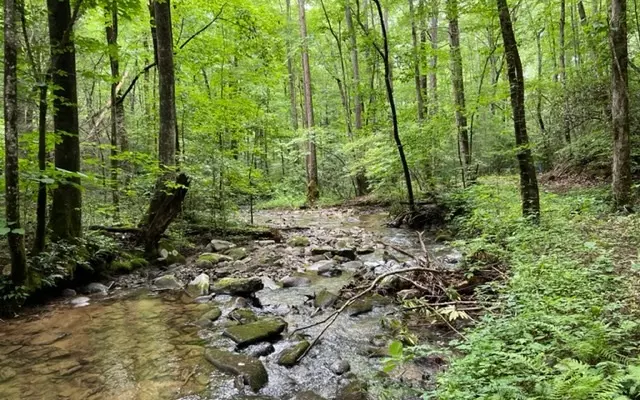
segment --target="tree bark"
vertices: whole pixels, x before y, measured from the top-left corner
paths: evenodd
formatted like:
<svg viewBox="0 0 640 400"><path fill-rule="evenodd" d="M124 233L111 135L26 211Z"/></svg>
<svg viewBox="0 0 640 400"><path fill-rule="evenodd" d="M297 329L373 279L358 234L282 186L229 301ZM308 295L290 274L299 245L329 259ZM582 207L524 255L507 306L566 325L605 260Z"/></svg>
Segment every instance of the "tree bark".
<svg viewBox="0 0 640 400"><path fill-rule="evenodd" d="M422 122L425 118L425 108L423 94L423 89L421 83L420 60L420 46L418 36L418 30L417 26L413 0L408 0L409 6L409 11L411 27L412 45L412 58L414 73L414 81L415 85L418 120Z"/></svg>
<svg viewBox="0 0 640 400"><path fill-rule="evenodd" d="M24 231L22 231L20 220L19 157L18 130L18 88L17 73L19 44L17 34L16 16L17 8L15 0L5 0L4 5L4 114L5 136L5 197L6 219L7 226L11 231L7 233L11 264L11 277L14 284L21 285L26 281L27 273L26 253L24 243Z"/></svg>
<svg viewBox="0 0 640 400"><path fill-rule="evenodd" d="M438 47L438 16L439 12L438 7L438 0L433 0L433 7L431 11L430 24L430 37L432 54L429 63L429 77L428 92L432 94L429 102L431 105L431 109L433 114L437 113L439 107L438 103L437 80L437 71L438 57L437 53Z"/></svg>
<svg viewBox="0 0 640 400"><path fill-rule="evenodd" d="M293 33L291 30L291 0L286 0L287 22L287 59L288 83L290 106L290 113L292 128L295 132L299 128L296 95L296 87L295 83L296 79L294 66L292 52L293 54L293 47L291 43L292 41L290 37Z"/></svg>
<svg viewBox="0 0 640 400"><path fill-rule="evenodd" d="M319 198L318 172L315 139L315 135L313 131L315 125L312 95L311 73L310 69L308 49L308 39L306 21L305 0L298 0L300 32L302 43L302 59L305 113L306 126L309 131L308 146L308 153L306 158L307 176L307 203L312 206Z"/></svg>
<svg viewBox="0 0 640 400"><path fill-rule="evenodd" d="M539 194L535 167L529 143L526 125L525 102L525 89L522 65L512 25L509 9L506 0L497 0L497 4L507 64L508 77L510 84L510 94L513 114L515 137L520 175L520 184L523 215L538 222L540 215Z"/></svg>
<svg viewBox="0 0 640 400"><path fill-rule="evenodd" d="M567 91L566 72L566 26L566 0L560 0L559 41L559 65L560 71L559 76L563 91L563 121L564 137L567 144L571 145L571 133L569 117L569 112Z"/></svg>
<svg viewBox="0 0 640 400"><path fill-rule="evenodd" d="M457 0L447 0L447 16L449 20L449 30L452 80L454 101L456 109L455 114L458 133L459 149L461 156L461 166L463 170L463 179L465 178L471 164L472 158L468 131L464 87L464 82L462 62L460 47L460 35L458 23L458 9Z"/></svg>
<svg viewBox="0 0 640 400"><path fill-rule="evenodd" d="M120 207L118 174L119 164L118 160L119 148L118 149L119 127L118 96L118 83L120 78L119 65L118 32L118 0L112 0L109 4L106 10L108 21L107 25L105 29L108 48L111 72L111 85L110 92L111 102L110 106L111 128L110 142L111 146L110 157L110 164L112 199L114 210L114 217L117 221L119 217L119 209Z"/></svg>
<svg viewBox="0 0 640 400"><path fill-rule="evenodd" d="M614 206L618 210L627 206L631 203L631 168L629 134L630 130L629 113L628 66L627 21L627 0L611 0L610 39L612 54L612 105L613 143L612 186Z"/></svg>
<svg viewBox="0 0 640 400"><path fill-rule="evenodd" d="M415 210L415 203L410 172L399 133L399 126L393 88L392 81L392 77L390 63L390 56L387 30L381 5L379 0L373 0L377 9L382 33L383 43L383 48L375 47L383 60L385 75L385 85L388 99L391 111L393 130L393 137L399 153L404 175L408 198L408 202L411 210Z"/></svg>
<svg viewBox="0 0 640 400"><path fill-rule="evenodd" d="M51 52L53 104L55 112L53 117L54 123L54 130L60 139L55 146L55 166L58 171L68 171L69 177L59 179L53 193L50 221L50 227L53 240L74 240L82 235L82 204L81 181L77 174L80 170L80 149L77 98L76 65L75 48L70 0L47 0L49 19L49 31Z"/></svg>

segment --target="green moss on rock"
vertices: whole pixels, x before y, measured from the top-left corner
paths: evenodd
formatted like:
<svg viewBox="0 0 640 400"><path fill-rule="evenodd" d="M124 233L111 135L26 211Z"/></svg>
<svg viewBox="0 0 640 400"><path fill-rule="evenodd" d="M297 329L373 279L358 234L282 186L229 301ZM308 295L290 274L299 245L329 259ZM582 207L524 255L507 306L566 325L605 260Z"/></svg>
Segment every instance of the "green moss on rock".
<svg viewBox="0 0 640 400"><path fill-rule="evenodd" d="M294 366L297 362L300 357L304 354L310 346L310 344L308 341L304 340L286 349L281 352L278 358L278 364L283 366L290 367Z"/></svg>

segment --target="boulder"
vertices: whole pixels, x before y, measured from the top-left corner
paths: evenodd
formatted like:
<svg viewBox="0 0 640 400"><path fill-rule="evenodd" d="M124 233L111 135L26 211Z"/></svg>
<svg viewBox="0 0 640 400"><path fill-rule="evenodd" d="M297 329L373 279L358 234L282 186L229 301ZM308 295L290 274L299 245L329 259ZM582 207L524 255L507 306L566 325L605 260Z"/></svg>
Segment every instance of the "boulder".
<svg viewBox="0 0 640 400"><path fill-rule="evenodd" d="M320 255L316 255L309 257L309 261L313 263L320 261L326 260L329 258L324 254L318 254Z"/></svg>
<svg viewBox="0 0 640 400"><path fill-rule="evenodd" d="M231 339L240 347L244 347L256 343L279 337L282 332L286 329L287 324L284 320L277 318L267 318L246 324L233 326L227 328L223 331L223 335Z"/></svg>
<svg viewBox="0 0 640 400"><path fill-rule="evenodd" d="M356 271L364 267L364 263L360 261L348 261L350 262L343 263L341 266L342 269L349 271Z"/></svg>
<svg viewBox="0 0 640 400"><path fill-rule="evenodd" d="M277 363L282 366L291 367L297 364L298 360L310 346L310 343L305 340L298 343L283 350L278 356Z"/></svg>
<svg viewBox="0 0 640 400"><path fill-rule="evenodd" d="M324 261L319 261L311 265L306 270L313 271L320 273L320 271L325 271L330 270L337 265L335 260L322 260Z"/></svg>
<svg viewBox="0 0 640 400"><path fill-rule="evenodd" d="M183 288L183 284L177 279L175 275L171 274L168 274L155 279L152 284L158 289L161 290L177 290Z"/></svg>
<svg viewBox="0 0 640 400"><path fill-rule="evenodd" d="M257 277L249 278L237 278L227 277L219 280L214 283L212 290L214 293L235 295L242 296L248 296L264 288L264 285L261 279Z"/></svg>
<svg viewBox="0 0 640 400"><path fill-rule="evenodd" d="M372 311L373 307L373 300L370 298L362 298L354 301L351 305L347 307L346 311L349 316L357 316Z"/></svg>
<svg viewBox="0 0 640 400"><path fill-rule="evenodd" d="M75 290L68 288L67 288L62 291L62 296L65 297L75 297L77 294Z"/></svg>
<svg viewBox="0 0 640 400"><path fill-rule="evenodd" d="M361 247L356 249L356 254L361 255L370 254L375 252L375 249L372 247Z"/></svg>
<svg viewBox="0 0 640 400"><path fill-rule="evenodd" d="M240 377L245 385L249 385L254 392L257 392L268 383L268 374L264 366L260 360L244 355L229 352L223 350L210 348L205 350L204 357L220 371Z"/></svg>
<svg viewBox="0 0 640 400"><path fill-rule="evenodd" d="M310 241L307 237L299 236L294 236L287 241L288 245L292 247L305 247L310 245Z"/></svg>
<svg viewBox="0 0 640 400"><path fill-rule="evenodd" d="M323 255L327 253L329 253L333 254L334 249L332 247L328 246L324 246L320 247L316 247L311 249L311 254L314 255Z"/></svg>
<svg viewBox="0 0 640 400"><path fill-rule="evenodd" d="M357 257L355 248L348 247L344 247L334 250L332 253L333 255L343 257L350 260L356 260Z"/></svg>
<svg viewBox="0 0 640 400"><path fill-rule="evenodd" d="M228 241L213 239L210 243L211 247L214 252L222 252L226 250L228 250L237 246L233 243Z"/></svg>
<svg viewBox="0 0 640 400"><path fill-rule="evenodd" d="M208 295L210 286L210 280L208 274L201 274L188 283L186 291L193 297L203 296Z"/></svg>
<svg viewBox="0 0 640 400"><path fill-rule="evenodd" d="M248 252L246 248L242 247L235 247L226 251L225 254L230 257L234 260L241 260L247 257L248 256Z"/></svg>
<svg viewBox="0 0 640 400"><path fill-rule="evenodd" d="M76 297L71 300L70 303L72 305L75 307L81 307L88 306L90 301L90 298L88 297Z"/></svg>
<svg viewBox="0 0 640 400"><path fill-rule="evenodd" d="M214 322L220 317L222 313L220 309L218 307L214 307L214 308L202 315L198 321L196 321L196 325L197 325L203 328L209 327Z"/></svg>
<svg viewBox="0 0 640 400"><path fill-rule="evenodd" d="M100 283L91 283L81 288L81 292L84 294L97 294L106 295L108 292L108 287Z"/></svg>
<svg viewBox="0 0 640 400"><path fill-rule="evenodd" d="M337 375L342 375L350 371L351 368L350 363L344 360L338 360L336 361L330 365L330 370Z"/></svg>
<svg viewBox="0 0 640 400"><path fill-rule="evenodd" d="M340 389L335 399L338 400L368 400L367 391L367 387L366 383L358 380L354 380L349 383L345 386Z"/></svg>
<svg viewBox="0 0 640 400"><path fill-rule="evenodd" d="M231 257L226 255L215 253L202 253L196 261L196 265L201 268L210 268L222 262L227 261L234 261Z"/></svg>
<svg viewBox="0 0 640 400"><path fill-rule="evenodd" d="M421 291L417 289L406 289L398 292L397 291L397 296L400 300L404 301L405 300L411 300L417 298L421 296Z"/></svg>
<svg viewBox="0 0 640 400"><path fill-rule="evenodd" d="M254 312L250 309L246 308L238 308L233 310L229 313L228 318L241 324L246 324L254 322L258 319Z"/></svg>
<svg viewBox="0 0 640 400"><path fill-rule="evenodd" d="M258 240L254 242L257 243L255 244L262 246L276 245L276 241L274 240Z"/></svg>
<svg viewBox="0 0 640 400"><path fill-rule="evenodd" d="M332 293L325 289L323 289L315 294L314 303L314 307L323 309L328 308L334 305L338 298L337 294Z"/></svg>
<svg viewBox="0 0 640 400"><path fill-rule="evenodd" d="M283 288L298 287L305 287L310 286L311 282L309 278L303 277L294 277L288 276L279 281Z"/></svg>
<svg viewBox="0 0 640 400"><path fill-rule="evenodd" d="M253 345L247 347L243 352L248 355L252 357L257 358L265 356L272 354L275 350L271 343L266 342L264 343L260 343Z"/></svg>

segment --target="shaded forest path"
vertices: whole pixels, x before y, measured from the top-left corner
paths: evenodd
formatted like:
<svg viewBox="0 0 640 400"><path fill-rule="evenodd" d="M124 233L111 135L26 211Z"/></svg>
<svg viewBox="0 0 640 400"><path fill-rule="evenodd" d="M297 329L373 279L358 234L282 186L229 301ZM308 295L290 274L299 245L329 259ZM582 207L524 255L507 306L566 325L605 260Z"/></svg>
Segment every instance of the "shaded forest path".
<svg viewBox="0 0 640 400"><path fill-rule="evenodd" d="M256 222L281 228L300 227L284 231L283 244L268 240L231 243L213 240L201 255L169 268L141 270L122 277L106 290L98 282L87 289L98 293L60 299L44 306L31 316L2 323L0 333L0 397L4 399L224 399L240 398L256 389L263 395L279 399L302 398L293 396L309 390L325 398L347 398L348 392L375 373L391 339L390 332L382 327L381 320L402 319L400 309L385 298L371 298L343 314L299 363L287 363L282 356L319 333L322 325L290 337L287 333L322 319L331 311L341 289L357 274L377 274L406 265L406 255L388 253L380 241L410 250L420 251L416 232L384 227L385 216L380 210L328 209L324 210L266 211L255 214ZM409 364L396 372L418 387L424 385L425 368ZM444 246L433 244L431 250L454 264L461 257ZM200 293L187 283L204 274L210 278L211 286ZM267 370L245 366L257 359ZM222 349L225 353L219 354L205 349ZM225 282L231 286L221 290ZM252 359L233 358L248 356Z"/></svg>

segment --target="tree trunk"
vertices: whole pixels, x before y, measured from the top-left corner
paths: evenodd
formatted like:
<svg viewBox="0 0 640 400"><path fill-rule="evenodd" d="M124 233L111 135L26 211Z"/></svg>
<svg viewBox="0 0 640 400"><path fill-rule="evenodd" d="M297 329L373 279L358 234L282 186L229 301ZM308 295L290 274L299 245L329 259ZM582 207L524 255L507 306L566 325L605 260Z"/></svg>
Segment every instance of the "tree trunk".
<svg viewBox="0 0 640 400"><path fill-rule="evenodd" d="M38 185L38 190L36 216L36 230L33 247L33 253L38 254L45 249L46 237L47 201L47 184L44 182L47 158L46 146L47 112L48 103L47 102L47 96L48 88L46 83L42 82L39 87L39 108L38 131L38 163L40 175L40 181Z"/></svg>
<svg viewBox="0 0 640 400"><path fill-rule="evenodd" d="M376 48L383 60L385 75L385 85L388 99L391 111L393 130L393 137L397 147L399 154L403 170L406 185L409 205L411 210L415 210L415 203L410 172L399 133L399 126L396 107L393 90L392 79L390 64L390 56L387 30L381 5L379 0L373 0L377 9L382 33L383 45L382 49Z"/></svg>
<svg viewBox="0 0 640 400"><path fill-rule="evenodd" d="M451 67L453 91L454 101L456 109L455 113L458 132L459 148L461 155L461 166L463 170L463 179L465 178L471 164L472 158L467 123L462 62L460 47L460 36L458 22L458 11L457 0L447 0L447 16L449 20L450 51L451 55Z"/></svg>
<svg viewBox="0 0 640 400"><path fill-rule="evenodd" d="M535 221L539 220L540 213L539 194L535 167L529 143L526 125L525 104L525 91L523 71L509 11L507 0L497 0L497 6L499 15L507 65L508 78L510 83L510 94L513 113L515 135L517 150L517 156L520 172L520 184L523 215Z"/></svg>
<svg viewBox="0 0 640 400"><path fill-rule="evenodd" d="M53 104L55 112L53 117L54 123L54 130L60 139L55 146L55 167L59 170L68 171L69 177L59 179L58 184L53 193L50 221L50 227L53 240L74 240L82 235L82 202L81 181L77 174L80 170L80 146L77 101L76 63L73 24L69 0L48 0L49 30L51 52Z"/></svg>
<svg viewBox="0 0 640 400"><path fill-rule="evenodd" d="M158 145L159 163L162 172L156 183L156 188L147 213L142 224L142 235L141 239L147 252L152 254L156 252L157 243L175 217L180 213L189 185L189 178L183 173L176 176L175 168L176 164L176 124L175 83L173 53L173 41L171 21L171 6L169 0L159 2L154 0L153 5L157 48L155 52L158 63L159 89L159 112L160 124ZM176 182L166 183L175 179Z"/></svg>
<svg viewBox="0 0 640 400"><path fill-rule="evenodd" d="M611 0L610 31L610 41L612 49L612 96L613 150L612 183L614 205L617 210L623 208L631 204L631 168L629 134L630 130L629 113L628 68L627 17L627 0Z"/></svg>
<svg viewBox="0 0 640 400"><path fill-rule="evenodd" d="M420 60L420 46L418 38L418 32L413 0L408 0L411 25L412 44L413 50L412 57L414 73L414 79L415 85L418 120L422 122L425 118L424 108L423 89L421 83Z"/></svg>
<svg viewBox="0 0 640 400"><path fill-rule="evenodd" d="M298 121L298 116L296 98L296 89L295 80L296 82L295 72L292 54L293 52L293 47L291 44L292 41L290 36L294 33L291 30L291 0L286 0L287 20L287 60L288 80L288 84L290 104L290 114L293 131L297 131L299 126Z"/></svg>
<svg viewBox="0 0 640 400"><path fill-rule="evenodd" d="M541 42L541 38L544 31L543 27L536 35L537 59L537 69L538 87L536 97L536 113L538 124L543 141L544 151L544 163L546 168L549 165L551 156L549 146L542 110L542 106L543 92L541 87L541 83L543 78L543 56Z"/></svg>
<svg viewBox="0 0 640 400"><path fill-rule="evenodd" d="M106 10L106 16L109 21L105 29L108 48L111 72L110 104L111 118L111 136L110 140L111 144L110 161L112 199L114 210L114 217L117 221L119 217L119 195L118 172L119 167L118 156L119 121L118 108L118 82L120 78L119 66L118 31L118 0L112 0Z"/></svg>
<svg viewBox="0 0 640 400"><path fill-rule="evenodd" d="M10 231L7 235L11 262L11 278L15 285L22 285L27 279L27 267L24 240L24 232L21 227L20 219L19 180L19 155L18 132L18 89L17 74L19 42L17 36L16 14L17 8L14 0L5 0L4 5L4 114L5 136L5 193L6 223Z"/></svg>
<svg viewBox="0 0 640 400"><path fill-rule="evenodd" d="M361 95L360 78L360 69L356 30L354 26L351 7L350 0L346 0L345 9L345 16L351 49L352 78L354 113L355 133L356 137L361 133L363 126L363 117L364 103ZM356 187L356 196L363 196L369 193L368 183L364 169L359 169L356 173L355 179Z"/></svg>
<svg viewBox="0 0 640 400"><path fill-rule="evenodd" d="M429 77L428 92L432 94L429 102L431 105L432 114L438 113L437 73L438 58L437 54L438 46L438 15L439 13L437 0L434 0L430 19L430 37L432 54L429 63Z"/></svg>
<svg viewBox="0 0 640 400"><path fill-rule="evenodd" d="M306 126L309 130L308 151L306 159L307 175L308 179L307 186L307 203L312 206L319 198L318 176L315 137L313 130L315 125L313 107L311 77L307 39L308 41L306 22L305 0L298 0L300 32L302 43L302 59L305 114Z"/></svg>
<svg viewBox="0 0 640 400"><path fill-rule="evenodd" d="M566 78L566 36L565 32L566 20L566 0L561 0L560 5L559 39L559 65L560 71L559 76L563 91L563 123L564 135L566 143L570 145L571 143L571 133L569 117L569 113Z"/></svg>

